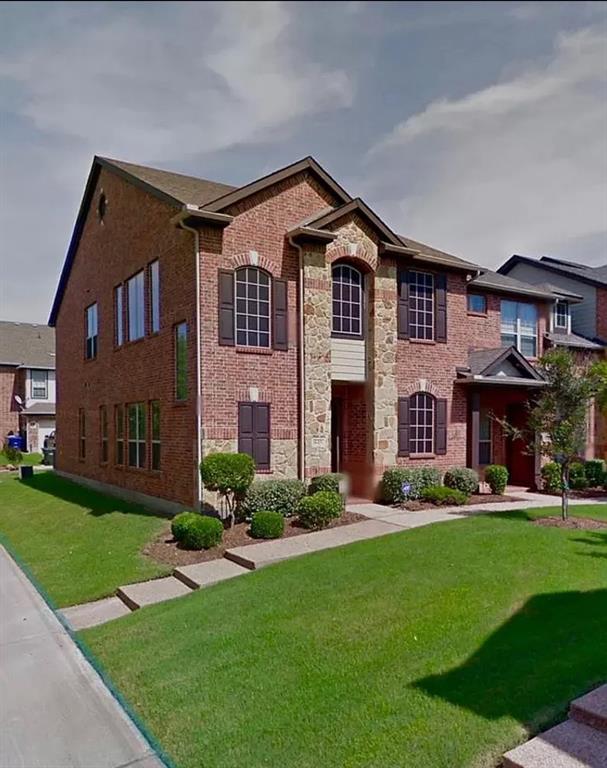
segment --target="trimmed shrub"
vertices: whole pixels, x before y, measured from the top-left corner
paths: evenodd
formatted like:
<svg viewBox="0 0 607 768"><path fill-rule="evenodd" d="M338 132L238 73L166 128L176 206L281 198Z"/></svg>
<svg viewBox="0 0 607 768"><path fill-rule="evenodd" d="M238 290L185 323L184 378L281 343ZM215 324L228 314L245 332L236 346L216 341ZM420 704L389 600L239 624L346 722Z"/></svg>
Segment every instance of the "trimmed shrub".
<svg viewBox="0 0 607 768"><path fill-rule="evenodd" d="M507 485L509 474L507 468L502 465L488 465L485 469L485 481L489 484L492 494L503 495Z"/></svg>
<svg viewBox="0 0 607 768"><path fill-rule="evenodd" d="M543 490L555 493L560 493L561 489L561 468L559 464L555 462L548 462L541 467L541 473Z"/></svg>
<svg viewBox="0 0 607 768"><path fill-rule="evenodd" d="M187 528L191 521L196 518L200 517L200 513L185 511L176 516L171 523L171 531L173 536L178 542L182 542Z"/></svg>
<svg viewBox="0 0 607 768"><path fill-rule="evenodd" d="M295 514L299 502L306 494L306 487L302 481L295 479L282 479L278 480L255 481L250 487L243 502L243 511L245 515L251 517L262 511L270 511L279 513L286 518Z"/></svg>
<svg viewBox="0 0 607 768"><path fill-rule="evenodd" d="M202 460L200 467L202 482L209 490L216 491L225 499L231 516L236 513L254 478L255 472L255 463L250 455L242 453L211 453Z"/></svg>
<svg viewBox="0 0 607 768"><path fill-rule="evenodd" d="M339 485L341 481L347 479L347 475L340 473L325 473L311 478L308 489L308 493L312 495L320 491L328 491L336 493L339 493Z"/></svg>
<svg viewBox="0 0 607 768"><path fill-rule="evenodd" d="M584 465L584 471L589 487L599 487L605 482L605 461L598 459L591 460L587 460Z"/></svg>
<svg viewBox="0 0 607 768"><path fill-rule="evenodd" d="M184 527L183 536L181 543L185 549L193 550L208 549L221 544L223 535L223 526L220 520L213 517L197 514L194 519L189 520Z"/></svg>
<svg viewBox="0 0 607 768"><path fill-rule="evenodd" d="M274 511L259 511L254 514L251 523L250 533L254 538L263 539L274 539L282 537L284 533L284 517L281 513Z"/></svg>
<svg viewBox="0 0 607 768"><path fill-rule="evenodd" d="M570 465L569 482L570 488L574 490L585 490L588 486L588 481L585 472L585 466L580 462L575 462Z"/></svg>
<svg viewBox="0 0 607 768"><path fill-rule="evenodd" d="M479 483L479 478L477 472L472 469L464 467L451 467L445 474L443 481L445 486L456 489L469 496L477 491Z"/></svg>
<svg viewBox="0 0 607 768"><path fill-rule="evenodd" d="M418 467L414 468L392 467L384 472L382 480L382 496L385 501L392 504L401 503L405 501L419 499L425 488L440 485L441 481L441 474L439 470L433 467ZM406 495L403 490L403 484L408 484L411 488Z"/></svg>
<svg viewBox="0 0 607 768"><path fill-rule="evenodd" d="M462 505L466 503L469 499L468 495L457 489L444 486L433 486L424 489L422 493L422 499L439 506Z"/></svg>
<svg viewBox="0 0 607 768"><path fill-rule="evenodd" d="M320 529L326 527L331 521L340 517L343 509L343 504L341 496L337 493L330 491L320 491L310 496L304 497L300 502L298 508L298 513L299 521L303 527L310 529Z"/></svg>

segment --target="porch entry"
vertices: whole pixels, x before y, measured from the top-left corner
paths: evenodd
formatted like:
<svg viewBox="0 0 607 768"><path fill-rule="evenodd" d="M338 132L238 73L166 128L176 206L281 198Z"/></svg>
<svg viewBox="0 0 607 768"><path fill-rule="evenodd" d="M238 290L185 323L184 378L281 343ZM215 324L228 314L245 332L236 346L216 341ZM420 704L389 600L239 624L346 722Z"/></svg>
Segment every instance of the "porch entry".
<svg viewBox="0 0 607 768"><path fill-rule="evenodd" d="M335 382L332 389L331 412L331 471L349 474L351 484L351 491L354 495L363 496L368 492L367 485L370 464L369 460L371 441L368 433L367 416L367 395L365 385L356 383L341 383Z"/></svg>
<svg viewBox="0 0 607 768"><path fill-rule="evenodd" d="M522 439L506 435L506 464L509 474L509 482L514 485L533 487L535 480L535 465L536 459L533 453L529 453L527 443ZM519 431L527 428L527 411L524 403L514 403L506 405L505 414L507 423Z"/></svg>
<svg viewBox="0 0 607 768"><path fill-rule="evenodd" d="M343 454L343 399L340 397L333 397L331 401L331 472L342 472Z"/></svg>

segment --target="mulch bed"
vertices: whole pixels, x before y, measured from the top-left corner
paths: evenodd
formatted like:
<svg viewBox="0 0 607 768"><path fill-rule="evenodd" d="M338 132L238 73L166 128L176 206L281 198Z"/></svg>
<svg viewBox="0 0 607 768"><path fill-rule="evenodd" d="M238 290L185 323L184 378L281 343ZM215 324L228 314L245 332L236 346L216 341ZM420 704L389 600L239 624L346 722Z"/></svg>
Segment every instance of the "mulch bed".
<svg viewBox="0 0 607 768"><path fill-rule="evenodd" d="M471 496L465 505L480 505L495 502L517 502L522 500L512 496L492 494L476 494ZM432 503L418 500L414 500L409 502L405 502L401 504L395 505L397 508L404 509L408 511L421 511L439 508L442 506L451 506L449 505L436 505Z"/></svg>
<svg viewBox="0 0 607 768"><path fill-rule="evenodd" d="M594 530L607 529L607 522L590 518L570 517L564 521L561 517L551 516L547 517L538 518L533 521L534 525L580 530Z"/></svg>
<svg viewBox="0 0 607 768"><path fill-rule="evenodd" d="M143 553L148 556L160 562L174 566L186 565L214 560L222 558L226 550L236 547L263 542L263 539L255 539L249 535L249 523L236 523L234 527L225 529L221 545L207 550L196 551L181 549L177 542L173 539L169 526L152 542L144 548ZM341 517L331 523L325 530L362 521L369 519L364 516L356 513L345 511ZM300 535L311 531L299 525L296 518L286 518L283 538Z"/></svg>

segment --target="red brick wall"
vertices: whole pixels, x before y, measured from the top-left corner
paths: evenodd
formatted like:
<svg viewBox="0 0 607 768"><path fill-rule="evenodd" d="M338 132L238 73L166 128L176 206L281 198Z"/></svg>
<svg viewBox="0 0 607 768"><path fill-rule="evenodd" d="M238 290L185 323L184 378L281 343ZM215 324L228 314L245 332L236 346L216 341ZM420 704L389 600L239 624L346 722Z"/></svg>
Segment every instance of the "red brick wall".
<svg viewBox="0 0 607 768"><path fill-rule="evenodd" d="M102 169L59 313L56 330L58 395L57 399L58 469L190 505L195 501L195 322L195 262L193 234L176 229L170 222L175 209ZM161 329L159 333L114 349L113 288L158 257L160 262L161 308ZM114 465L114 404L156 400L161 402L162 471L122 468ZM182 320L187 321L189 330L189 398L183 405L174 402L173 325ZM99 314L99 346L97 360L84 360L84 309L96 300ZM99 408L102 404L108 406L110 461L106 466L100 466L99 427ZM86 409L87 435L86 460L78 459L78 408ZM101 224L96 214L98 195L102 188L107 197L107 212Z"/></svg>
<svg viewBox="0 0 607 768"><path fill-rule="evenodd" d="M19 413L17 404L14 399L14 395L17 394L24 398L23 378L19 370L13 367L4 366L0 366L0 450L4 444L7 433L11 430L18 435L19 427Z"/></svg>

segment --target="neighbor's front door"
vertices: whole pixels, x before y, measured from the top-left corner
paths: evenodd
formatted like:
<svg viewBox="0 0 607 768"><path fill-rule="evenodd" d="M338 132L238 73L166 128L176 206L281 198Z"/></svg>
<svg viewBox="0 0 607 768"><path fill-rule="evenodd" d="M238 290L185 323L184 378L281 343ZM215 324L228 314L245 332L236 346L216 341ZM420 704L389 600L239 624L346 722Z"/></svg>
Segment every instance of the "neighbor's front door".
<svg viewBox="0 0 607 768"><path fill-rule="evenodd" d="M506 461L509 474L509 482L514 485L529 487L534 486L535 462L535 457L529 450L525 440L508 436L506 446ZM527 425L527 413L523 402L506 406L506 421L517 430L524 430Z"/></svg>

